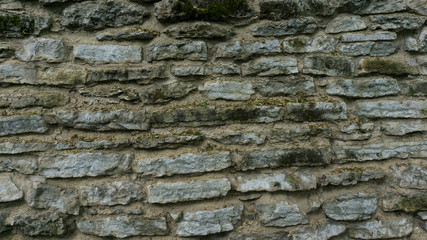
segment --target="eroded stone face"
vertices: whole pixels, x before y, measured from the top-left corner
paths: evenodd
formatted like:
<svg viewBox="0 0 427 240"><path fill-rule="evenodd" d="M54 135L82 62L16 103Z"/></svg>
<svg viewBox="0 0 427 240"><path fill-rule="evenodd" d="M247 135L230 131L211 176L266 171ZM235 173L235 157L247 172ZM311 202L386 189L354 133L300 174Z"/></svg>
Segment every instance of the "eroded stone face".
<svg viewBox="0 0 427 240"><path fill-rule="evenodd" d="M337 220L353 220L364 220L368 219L375 213L377 206L377 197L373 194L363 194L359 193L354 195L344 195L337 198L333 201L323 203L322 207L328 217Z"/></svg>
<svg viewBox="0 0 427 240"><path fill-rule="evenodd" d="M298 225L303 224L307 224L308 220L304 213L302 213L296 204L291 204L287 202L280 202L276 203L257 203L256 205L257 211L260 216L260 221L263 225L273 227L282 227Z"/></svg>
<svg viewBox="0 0 427 240"><path fill-rule="evenodd" d="M6 175L4 176L0 176L0 182L2 183L0 186L0 202L9 202L17 200L22 198L23 194L21 190L14 184L10 176Z"/></svg>
<svg viewBox="0 0 427 240"><path fill-rule="evenodd" d="M375 220L362 223L354 224L349 230L349 235L352 237L362 239L370 239L393 238L397 238L407 236L411 234L413 230L413 224L412 219L403 217L395 217L385 220Z"/></svg>

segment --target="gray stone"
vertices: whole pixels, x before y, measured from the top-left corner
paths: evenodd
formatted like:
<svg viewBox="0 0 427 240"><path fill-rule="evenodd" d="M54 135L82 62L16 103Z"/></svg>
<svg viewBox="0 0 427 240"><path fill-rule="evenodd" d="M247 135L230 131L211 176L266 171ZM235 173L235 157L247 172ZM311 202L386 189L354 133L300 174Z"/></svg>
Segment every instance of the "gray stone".
<svg viewBox="0 0 427 240"><path fill-rule="evenodd" d="M425 19L415 15L374 15L369 17L372 24L370 27L373 30L380 29L385 30L389 30L400 31L408 29L418 29L424 24L425 20Z"/></svg>
<svg viewBox="0 0 427 240"><path fill-rule="evenodd" d="M0 34L0 37L10 37L14 38L19 37L25 37L31 35L39 35L41 31L47 29L51 26L52 20L49 16L42 16L22 14L16 13L3 11L0 13L0 17L2 20L2 30ZM5 9L3 4L2 9Z"/></svg>
<svg viewBox="0 0 427 240"><path fill-rule="evenodd" d="M411 63L400 60L396 60L380 58L367 58L365 59L361 59L359 62L361 70L359 73L361 75L371 73L375 73L387 75L398 76L418 75L420 71L419 71L418 67L413 62Z"/></svg>
<svg viewBox="0 0 427 240"><path fill-rule="evenodd" d="M124 180L120 181L109 182L86 186L79 187L79 198L81 205L86 206L94 206L105 205L109 206L116 205L124 205L128 204L132 202L139 201L145 197L143 190L143 186L133 182Z"/></svg>
<svg viewBox="0 0 427 240"><path fill-rule="evenodd" d="M39 106L49 108L62 106L66 105L69 101L69 97L63 94L59 94L44 92L33 92L26 94L6 94L0 95L0 107L17 108L35 107Z"/></svg>
<svg viewBox="0 0 427 240"><path fill-rule="evenodd" d="M353 146L346 146L336 147L335 150L336 156L338 160L355 161L383 160L393 158L397 158L422 157L426 157L427 142L423 141L417 142L394 142L386 143L370 144L366 144L361 146L357 145Z"/></svg>
<svg viewBox="0 0 427 240"><path fill-rule="evenodd" d="M264 55L271 55L276 54L281 52L280 44L278 40L265 40L261 42L260 41L254 42L244 42L236 41L236 42L220 44L216 52L216 58L232 58L236 60L247 60L255 56Z"/></svg>
<svg viewBox="0 0 427 240"><path fill-rule="evenodd" d="M205 181L179 182L160 182L156 184L148 186L147 194L149 203L162 203L160 204L171 203L207 199L225 196L231 188L231 185L227 178L223 178L221 179L212 179Z"/></svg>
<svg viewBox="0 0 427 240"><path fill-rule="evenodd" d="M20 158L16 159L17 158L10 159L6 159L2 158L1 160L0 158L0 172L6 171L7 172L16 171L23 174L34 174L34 173L37 169L37 161L32 160L28 159L24 159Z"/></svg>
<svg viewBox="0 0 427 240"><path fill-rule="evenodd" d="M155 104L168 102L172 100L182 98L188 95L191 91L196 88L191 84L179 82L168 83L168 84L164 83L160 85L157 85L146 88L138 92L138 96L141 101L146 104Z"/></svg>
<svg viewBox="0 0 427 240"><path fill-rule="evenodd" d="M326 33L335 33L348 32L362 30L367 28L367 27L366 23L362 20L360 16L354 15L340 15L331 21L330 21L326 27L325 30Z"/></svg>
<svg viewBox="0 0 427 240"><path fill-rule="evenodd" d="M296 121L307 121L311 122L314 121L337 120L343 120L347 119L347 107L345 103L316 102L314 103L288 103L286 106L285 119Z"/></svg>
<svg viewBox="0 0 427 240"><path fill-rule="evenodd" d="M54 86L67 85L76 85L85 83L86 79L86 71L83 67L69 64L71 65L64 66L64 68L52 67L40 69L37 73L37 78L33 79L30 78L25 81L20 83L25 83L33 85L50 85Z"/></svg>
<svg viewBox="0 0 427 240"><path fill-rule="evenodd" d="M9 202L21 199L23 195L22 191L17 188L17 187L12 181L11 177L8 175L3 175L1 176L0 177L0 182L2 183L0 186L0 202Z"/></svg>
<svg viewBox="0 0 427 240"><path fill-rule="evenodd" d="M218 63L206 65L205 68L205 72L203 72L207 75L240 75L241 73L241 69L239 65L222 62L216 62Z"/></svg>
<svg viewBox="0 0 427 240"><path fill-rule="evenodd" d="M408 8L421 15L427 16L427 6L426 6L424 1L422 0L406 0L406 5L407 3Z"/></svg>
<svg viewBox="0 0 427 240"><path fill-rule="evenodd" d="M36 82L37 70L31 66L18 64L9 64L5 65L0 65L0 82L3 83L8 83L23 84L28 83L30 84Z"/></svg>
<svg viewBox="0 0 427 240"><path fill-rule="evenodd" d="M120 238L124 238L134 236L148 236L167 235L169 232L167 225L166 218L164 217L152 218L148 218L140 216L114 216L110 217L98 217L94 219L84 220L77 220L77 228L83 233L97 236L106 237L110 236Z"/></svg>
<svg viewBox="0 0 427 240"><path fill-rule="evenodd" d="M317 21L313 18L298 18L280 22L281 23L275 24L271 23L258 26L252 29L253 36L258 37L280 37L284 36L304 34L308 34L312 33L317 30L318 26Z"/></svg>
<svg viewBox="0 0 427 240"><path fill-rule="evenodd" d="M421 189L427 189L427 167L423 166L407 166L400 174L400 181L399 186L406 189L408 188Z"/></svg>
<svg viewBox="0 0 427 240"><path fill-rule="evenodd" d="M344 122L340 124L336 127L332 127L332 138L343 141L361 141L370 139L372 136L372 131L374 126L373 123L363 123L364 119L360 120L355 120L358 122Z"/></svg>
<svg viewBox="0 0 427 240"><path fill-rule="evenodd" d="M346 57L326 56L308 56L304 58L304 64L303 73L310 74L318 75L337 76L350 76L354 74L355 69L355 65L354 60Z"/></svg>
<svg viewBox="0 0 427 240"><path fill-rule="evenodd" d="M282 202L268 203L256 202L256 208L259 215L259 220L264 226L275 227L284 227L297 225L304 224L309 224L308 220L304 213L303 214L296 204L291 204L287 202L281 201Z"/></svg>
<svg viewBox="0 0 427 240"><path fill-rule="evenodd" d="M375 43L373 42L359 42L355 43L343 44L338 47L338 51L342 53L343 54L350 56L356 56L369 55L371 51L371 50Z"/></svg>
<svg viewBox="0 0 427 240"><path fill-rule="evenodd" d="M375 43L372 48L370 54L370 56L377 57L384 56L388 56L398 52L400 48L400 45L392 42L377 42L379 43Z"/></svg>
<svg viewBox="0 0 427 240"><path fill-rule="evenodd" d="M423 210L427 210L427 192L417 192L415 193L404 193L406 194L387 193L381 202L381 206L383 211L397 211L414 212Z"/></svg>
<svg viewBox="0 0 427 240"><path fill-rule="evenodd" d="M130 165L134 155L128 154L113 154L91 153L79 153L77 154L71 154L43 155L40 157L38 162L40 175L50 178L67 178L74 177L95 176L119 174L127 172L130 170Z"/></svg>
<svg viewBox="0 0 427 240"><path fill-rule="evenodd" d="M349 233L350 237L354 238L363 239L375 239L398 238L407 236L411 234L413 230L413 223L412 219L403 217L393 217L386 220L374 220L366 222L355 224L349 228Z"/></svg>
<svg viewBox="0 0 427 240"><path fill-rule="evenodd" d="M11 217L7 220L9 224L13 227L17 229L25 235L32 236L52 236L63 235L66 231L65 219L57 213L49 212L45 212L43 213L24 213Z"/></svg>
<svg viewBox="0 0 427 240"><path fill-rule="evenodd" d="M378 200L375 195L371 194L357 193L359 194L347 194L337 197L334 201L322 203L322 207L328 217L337 220L353 221L356 220L365 220L370 218L375 212L377 208L377 202Z"/></svg>
<svg viewBox="0 0 427 240"><path fill-rule="evenodd" d="M427 211L420 211L422 212L417 212L417 216L421 219L425 221L426 219L427 221Z"/></svg>
<svg viewBox="0 0 427 240"><path fill-rule="evenodd" d="M28 39L23 41L22 44L23 46L21 50L16 52L16 57L22 61L39 61L56 62L60 62L64 60L66 56L65 53L65 47L62 41L56 39L44 38L37 38L35 39Z"/></svg>
<svg viewBox="0 0 427 240"><path fill-rule="evenodd" d="M227 168L231 166L231 158L229 152L221 152L219 153L210 154L208 153L204 153L196 155L194 154L187 154L174 158L161 158L147 159L135 160L133 164L133 171L141 174L144 176L152 176L156 177L169 176L177 174L185 174L202 172L206 172L217 171Z"/></svg>
<svg viewBox="0 0 427 240"><path fill-rule="evenodd" d="M341 185L343 186L354 185L360 182L366 182L372 180L383 179L386 175L384 171L380 169L371 168L338 168L332 172L328 172L321 175L318 179L318 185L321 186L335 185L333 186Z"/></svg>
<svg viewBox="0 0 427 240"><path fill-rule="evenodd" d="M207 55L208 55L206 42L200 41L193 41L191 42L186 42L166 43L154 44L148 47L146 51L146 58L148 62L155 61L174 59L200 60L204 61L207 60Z"/></svg>
<svg viewBox="0 0 427 240"><path fill-rule="evenodd" d="M203 85L199 86L198 90L202 92L207 98L211 100L222 99L229 100L244 101L249 99L255 92L253 89L252 84L247 82L225 81L220 82L216 81L214 82L207 82Z"/></svg>
<svg viewBox="0 0 427 240"><path fill-rule="evenodd" d="M142 62L142 51L141 47L137 46L131 46L109 45L84 45L78 45L74 47L73 52L75 59L78 59L89 62L108 63L115 63L138 62Z"/></svg>
<svg viewBox="0 0 427 240"><path fill-rule="evenodd" d="M48 130L42 116L36 115L30 115L28 116L18 116L0 117L0 136L12 135L16 134L27 133L43 133Z"/></svg>
<svg viewBox="0 0 427 240"><path fill-rule="evenodd" d="M330 136L330 127L328 124L324 124L317 124L297 125L290 125L285 127L275 128L269 131L268 138L270 142L275 143L287 142L306 141L314 137L321 135Z"/></svg>
<svg viewBox="0 0 427 240"><path fill-rule="evenodd" d="M291 53L329 53L335 50L336 45L338 44L338 40L334 38L326 36L321 36L313 39L308 37L300 37L290 38L286 39L283 43L284 52Z"/></svg>
<svg viewBox="0 0 427 240"><path fill-rule="evenodd" d="M203 65L172 65L171 68L170 72L175 76L181 77L198 76L204 76L205 74L205 66Z"/></svg>
<svg viewBox="0 0 427 240"><path fill-rule="evenodd" d="M47 150L48 146L47 144L43 143L39 143L31 142L23 143L3 142L4 143L0 143L0 154L16 154L34 152L39 152Z"/></svg>
<svg viewBox="0 0 427 240"><path fill-rule="evenodd" d="M369 102L359 102L356 104L357 108L357 115L370 118L427 118L427 113L426 115L425 109L427 109L427 101L406 100L402 101L384 100Z"/></svg>
<svg viewBox="0 0 427 240"><path fill-rule="evenodd" d="M5 222L9 216L10 214L10 212L8 211L3 211L1 212L0 213L0 233L11 230L13 228Z"/></svg>
<svg viewBox="0 0 427 240"><path fill-rule="evenodd" d="M299 94L310 95L315 95L316 91L314 83L313 78L308 76L291 76L287 77L282 77L279 79L272 79L265 81L257 81L257 85L258 93L265 97L275 97L290 96L294 96Z"/></svg>
<svg viewBox="0 0 427 240"><path fill-rule="evenodd" d="M406 94L404 95L415 96L427 96L427 81L423 79L415 79L410 81L401 83L402 93Z"/></svg>
<svg viewBox="0 0 427 240"><path fill-rule="evenodd" d="M147 130L149 127L149 123L147 122L146 115L144 110L134 112L130 112L125 110L103 111L95 112L91 112L83 110L82 111L66 112L58 112L53 115L47 116L49 123L56 124L77 129L95 130L99 131L120 130Z"/></svg>
<svg viewBox="0 0 427 240"><path fill-rule="evenodd" d="M242 72L243 76L253 75L266 77L271 76L284 75L288 75L298 73L298 66L297 59L293 57L270 57L268 58L262 58L251 61L242 65Z"/></svg>
<svg viewBox="0 0 427 240"><path fill-rule="evenodd" d="M406 10L406 5L405 0L377 0L373 1L369 0L364 0L360 1L348 1L351 2L357 2L355 3L361 2L361 6L358 7L360 8L354 9L354 13L359 14L371 14L386 13L390 13L402 11Z"/></svg>
<svg viewBox="0 0 427 240"><path fill-rule="evenodd" d="M356 97L367 98L384 96L391 95L397 95L400 90L396 79L390 78L377 78L375 79L343 79L333 80L329 81L326 89L326 93L333 95L343 96L348 97Z"/></svg>
<svg viewBox="0 0 427 240"><path fill-rule="evenodd" d="M64 9L62 15L61 25L71 28L82 28L86 30L97 30L109 27L119 27L134 24L142 24L144 15L145 16L149 14L145 7L137 4L109 0L105 1L86 2L74 4Z"/></svg>
<svg viewBox="0 0 427 240"><path fill-rule="evenodd" d="M138 40L149 40L154 38L161 34L160 33L156 31L148 29L144 29L140 27L127 27L129 28L117 29L103 32L99 33L96 34L96 39L99 41L110 41L115 40L119 41Z"/></svg>
<svg viewBox="0 0 427 240"><path fill-rule="evenodd" d="M240 205L237 205L211 211L204 211L186 212L184 215L182 220L178 223L176 231L176 235L181 237L198 236L204 236L212 234L231 231L235 229L241 221L241 217L244 207Z"/></svg>
<svg viewBox="0 0 427 240"><path fill-rule="evenodd" d="M285 19L289 19L291 17L298 17L306 15L310 16L315 15L325 16L332 15L335 11L338 6L337 1L321 0L262 0L260 3L260 10L261 18L267 18L275 20Z"/></svg>
<svg viewBox="0 0 427 240"><path fill-rule="evenodd" d="M132 81L136 81L140 84L146 84L151 83L152 80L166 78L166 67L164 66L152 65L148 65L148 66L136 68L109 68L105 67L97 69L91 69L88 71L87 78L88 82L99 82L116 81L125 82Z"/></svg>
<svg viewBox="0 0 427 240"><path fill-rule="evenodd" d="M235 187L235 190L239 192L262 191L272 192L279 191L296 191L316 189L316 177L309 173L296 173L290 174L286 173L264 174L251 174L239 175L234 178L232 182Z"/></svg>
<svg viewBox="0 0 427 240"><path fill-rule="evenodd" d="M393 32L375 32L373 33L366 33L368 34L362 33L351 33L343 34L341 37L341 42L353 42L372 41L383 41L396 40L397 36L397 34Z"/></svg>
<svg viewBox="0 0 427 240"><path fill-rule="evenodd" d="M223 134L218 136L214 136L213 139L216 141L226 145L251 145L253 144L260 145L266 142L266 136L263 134L254 133L248 132L241 132L243 133L239 133Z"/></svg>
<svg viewBox="0 0 427 240"><path fill-rule="evenodd" d="M165 148L172 149L177 148L181 146L186 146L199 144L204 138L202 135L197 132L193 133L198 135L192 135L170 136L162 136L158 138L149 137L147 138L138 138L132 142L132 147L138 149L167 149Z"/></svg>
<svg viewBox="0 0 427 240"><path fill-rule="evenodd" d="M263 233L252 231L248 231L250 232L234 232L230 233L228 237L224 239L231 240L291 240L291 239L288 232L282 231L270 233Z"/></svg>
<svg viewBox="0 0 427 240"><path fill-rule="evenodd" d="M411 133L419 132L423 132L427 131L427 123L424 122L420 120L415 120L417 121L411 121L399 122L395 121L382 123L381 128L381 129L385 134L393 136L402 136Z"/></svg>
<svg viewBox="0 0 427 240"><path fill-rule="evenodd" d="M226 27L216 24L209 23L205 22L198 22L188 25L188 24L170 27L163 31L167 36L177 39L187 38L210 39L224 39L229 38L235 35L233 31Z"/></svg>
<svg viewBox="0 0 427 240"><path fill-rule="evenodd" d="M241 162L238 162L236 167L241 170L245 171L248 170L252 170L258 168L277 167L300 166L319 166L328 164L331 160L331 153L329 149L325 148L308 148L297 147L293 148L271 149L263 150L259 150L245 153Z"/></svg>
<svg viewBox="0 0 427 240"><path fill-rule="evenodd" d="M405 39L404 46L404 50L407 51L413 51L415 52L419 50L419 45L417 39L416 39L412 37L408 37Z"/></svg>
<svg viewBox="0 0 427 240"><path fill-rule="evenodd" d="M333 222L330 221L317 226L314 228L310 226L308 227L303 227L299 228L296 230L291 232L292 239L295 240L327 240L331 238L339 235L345 232L347 230L346 229L345 225Z"/></svg>

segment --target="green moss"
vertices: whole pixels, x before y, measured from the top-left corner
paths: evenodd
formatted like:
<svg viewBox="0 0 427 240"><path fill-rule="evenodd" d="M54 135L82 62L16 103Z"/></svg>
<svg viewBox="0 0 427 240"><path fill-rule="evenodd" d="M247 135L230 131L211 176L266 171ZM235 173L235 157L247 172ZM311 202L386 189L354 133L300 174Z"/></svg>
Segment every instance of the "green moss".
<svg viewBox="0 0 427 240"><path fill-rule="evenodd" d="M407 212L410 212L422 210L426 210L427 208L427 199L426 194L416 194L418 195L406 196L404 197L396 204L398 208L403 210Z"/></svg>
<svg viewBox="0 0 427 240"><path fill-rule="evenodd" d="M206 6L202 8L194 7L193 3L189 0L179 0L176 5L174 9L176 11L185 13L186 16L191 19L217 20L223 20L227 18L244 9L249 9L245 1L246 0L212 0L205 4Z"/></svg>
<svg viewBox="0 0 427 240"><path fill-rule="evenodd" d="M368 71L368 72L372 72L389 75L405 75L418 73L415 67L406 65L406 64L399 62L392 61L383 59L380 59L376 58L378 59L373 59L367 60L363 62L362 67Z"/></svg>
<svg viewBox="0 0 427 240"><path fill-rule="evenodd" d="M166 97L165 93L160 90L157 90L151 93L150 94L150 100L152 100L154 102L161 99L165 99Z"/></svg>
<svg viewBox="0 0 427 240"><path fill-rule="evenodd" d="M289 40L289 45L297 50L299 50L303 49L306 45L301 39L297 38Z"/></svg>

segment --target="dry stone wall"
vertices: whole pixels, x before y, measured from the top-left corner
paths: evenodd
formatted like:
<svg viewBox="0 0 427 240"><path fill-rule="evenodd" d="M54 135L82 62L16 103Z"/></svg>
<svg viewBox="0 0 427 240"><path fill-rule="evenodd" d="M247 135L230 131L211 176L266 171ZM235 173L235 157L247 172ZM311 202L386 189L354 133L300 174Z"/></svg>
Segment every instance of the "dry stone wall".
<svg viewBox="0 0 427 240"><path fill-rule="evenodd" d="M0 0L0 239L215 239L248 240L427 239L427 1L422 0L68 0Z"/></svg>

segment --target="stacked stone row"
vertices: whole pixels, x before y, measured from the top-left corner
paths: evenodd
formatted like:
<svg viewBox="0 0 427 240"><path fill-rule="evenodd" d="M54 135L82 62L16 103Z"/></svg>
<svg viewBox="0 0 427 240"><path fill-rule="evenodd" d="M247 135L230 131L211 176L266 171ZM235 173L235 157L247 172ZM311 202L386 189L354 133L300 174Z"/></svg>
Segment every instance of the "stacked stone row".
<svg viewBox="0 0 427 240"><path fill-rule="evenodd" d="M97 1L50 0L28 1L6 0L0 3L0 181L0 238L53 237L68 239L99 239L103 237L138 239L395 239L427 239L427 140L427 79L427 4L420 0L272 0L250 1L143 0Z"/></svg>

